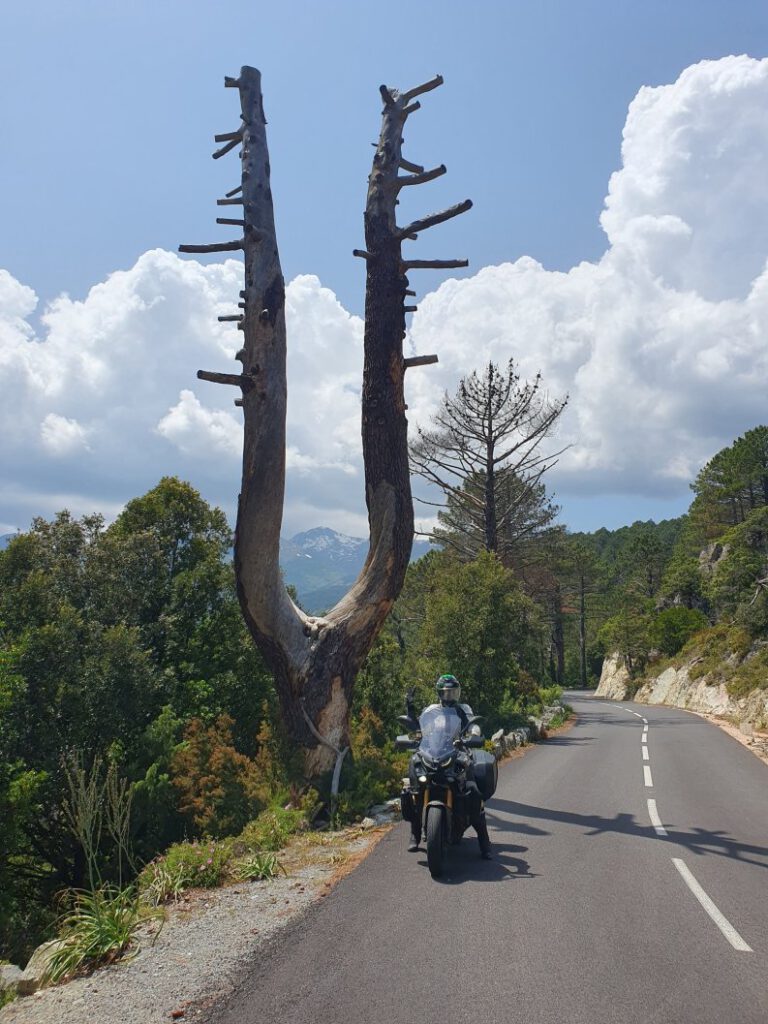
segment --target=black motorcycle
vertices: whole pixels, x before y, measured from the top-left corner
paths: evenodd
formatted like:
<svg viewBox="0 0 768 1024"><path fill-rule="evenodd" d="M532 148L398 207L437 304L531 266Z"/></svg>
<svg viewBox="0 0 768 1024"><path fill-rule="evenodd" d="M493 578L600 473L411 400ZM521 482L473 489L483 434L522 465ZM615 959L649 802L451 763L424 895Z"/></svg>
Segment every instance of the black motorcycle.
<svg viewBox="0 0 768 1024"><path fill-rule="evenodd" d="M459 843L465 831L482 812L483 802L492 796L496 788L498 771L495 757L484 750L484 737L469 732L481 716L463 717L451 706L435 706L425 710L416 722L406 716L399 716L398 720L417 736L413 739L406 735L397 736L396 749L415 751L410 760L408 780L404 780L401 802L403 817L408 822L420 821L422 833L426 838L427 861L432 878L443 874L447 845Z"/></svg>

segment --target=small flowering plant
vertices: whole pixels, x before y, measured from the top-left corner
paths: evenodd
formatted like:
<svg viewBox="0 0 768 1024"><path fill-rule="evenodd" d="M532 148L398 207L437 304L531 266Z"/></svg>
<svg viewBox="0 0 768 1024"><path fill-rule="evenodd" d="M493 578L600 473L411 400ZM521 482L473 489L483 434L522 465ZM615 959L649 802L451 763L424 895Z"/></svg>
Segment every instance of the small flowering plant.
<svg viewBox="0 0 768 1024"><path fill-rule="evenodd" d="M177 843L170 847L165 854L146 865L141 874L139 887L143 890L155 890L162 881L167 878L173 880L173 892L168 892L165 898L176 895L181 891L192 888L213 888L221 885L227 872L231 856L229 844L207 840ZM158 902L164 901L162 895Z"/></svg>

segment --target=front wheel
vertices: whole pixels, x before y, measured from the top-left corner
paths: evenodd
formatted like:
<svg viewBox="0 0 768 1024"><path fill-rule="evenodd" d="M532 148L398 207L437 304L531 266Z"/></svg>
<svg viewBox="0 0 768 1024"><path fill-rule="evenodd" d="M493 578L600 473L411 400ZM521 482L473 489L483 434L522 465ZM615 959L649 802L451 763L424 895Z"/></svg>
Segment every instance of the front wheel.
<svg viewBox="0 0 768 1024"><path fill-rule="evenodd" d="M433 878L437 878L442 875L445 856L445 832L443 820L444 809L438 806L428 807L426 823L426 836L427 858L430 873Z"/></svg>

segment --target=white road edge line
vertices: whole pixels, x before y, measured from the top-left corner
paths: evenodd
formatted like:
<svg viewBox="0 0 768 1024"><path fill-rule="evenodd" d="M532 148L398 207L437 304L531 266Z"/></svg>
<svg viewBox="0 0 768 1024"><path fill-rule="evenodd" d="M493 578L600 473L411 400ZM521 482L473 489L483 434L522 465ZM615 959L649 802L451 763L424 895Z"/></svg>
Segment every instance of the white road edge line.
<svg viewBox="0 0 768 1024"><path fill-rule="evenodd" d="M648 765L644 765L644 782L646 787L652 788L653 784L650 766Z"/></svg>
<svg viewBox="0 0 768 1024"><path fill-rule="evenodd" d="M643 761L647 761L649 760L649 756L648 747L644 746L640 749L642 749L642 757Z"/></svg>
<svg viewBox="0 0 768 1024"><path fill-rule="evenodd" d="M667 836L667 831L662 824L657 808L655 799L648 798L647 803L649 816L653 827L656 833L661 836Z"/></svg>
<svg viewBox="0 0 768 1024"><path fill-rule="evenodd" d="M640 716L645 724L646 725L648 725L648 721L645 717L641 716Z"/></svg>
<svg viewBox="0 0 768 1024"><path fill-rule="evenodd" d="M754 952L720 911L698 882L682 859L678 858L672 858L673 863L691 891L700 904L717 926L728 941L737 951Z"/></svg>
<svg viewBox="0 0 768 1024"><path fill-rule="evenodd" d="M641 743L643 744L647 744L648 740L647 734L644 733L641 738Z"/></svg>

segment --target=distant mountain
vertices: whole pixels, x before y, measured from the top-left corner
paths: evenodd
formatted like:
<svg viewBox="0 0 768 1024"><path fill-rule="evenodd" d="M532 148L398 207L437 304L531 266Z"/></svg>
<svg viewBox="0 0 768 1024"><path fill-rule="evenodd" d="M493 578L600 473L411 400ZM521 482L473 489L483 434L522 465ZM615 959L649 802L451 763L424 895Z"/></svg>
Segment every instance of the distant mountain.
<svg viewBox="0 0 768 1024"><path fill-rule="evenodd" d="M344 595L359 573L365 561L369 546L368 540L344 535L328 528L318 527L281 541L280 559L285 580L296 588L302 606L310 612L318 613L331 607ZM429 542L421 540L414 540L412 560L420 558L430 550Z"/></svg>

